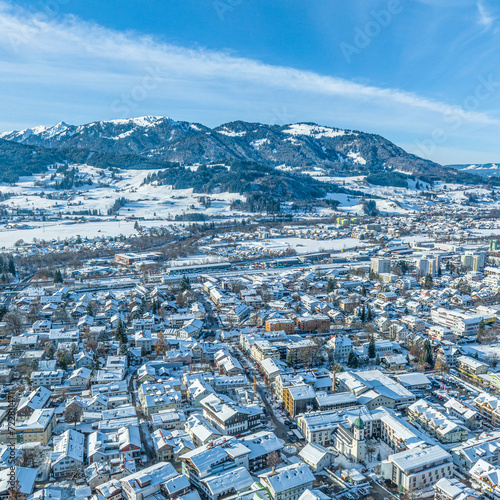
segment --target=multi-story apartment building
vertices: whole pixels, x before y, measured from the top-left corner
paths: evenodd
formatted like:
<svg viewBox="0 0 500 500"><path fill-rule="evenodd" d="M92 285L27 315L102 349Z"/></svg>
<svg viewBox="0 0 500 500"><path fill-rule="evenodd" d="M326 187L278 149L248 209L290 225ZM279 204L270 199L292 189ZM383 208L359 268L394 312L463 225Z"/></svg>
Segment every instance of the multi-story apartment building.
<svg viewBox="0 0 500 500"><path fill-rule="evenodd" d="M74 471L84 463L84 435L72 429L69 429L59 436L54 437L53 451L50 457L52 473L57 478L66 476Z"/></svg>
<svg viewBox="0 0 500 500"><path fill-rule="evenodd" d="M140 471L125 477L120 480L122 487L122 496L127 500L142 500L155 494L160 492L161 485L167 481L179 475L172 464L164 462L160 462Z"/></svg>
<svg viewBox="0 0 500 500"><path fill-rule="evenodd" d="M464 426L471 430L476 430L482 427L481 417L480 413L472 408L467 404L454 398L450 398L444 405L445 408L448 414L453 417L460 420Z"/></svg>
<svg viewBox="0 0 500 500"><path fill-rule="evenodd" d="M332 349L331 357L332 357L334 361L342 362L347 360L349 354L353 347L353 342L349 337L341 335L334 335L327 343L328 348Z"/></svg>
<svg viewBox="0 0 500 500"><path fill-rule="evenodd" d="M280 357L277 347L270 342L266 340L259 340L254 342L250 348L251 355L254 360L259 362L264 359L271 358L279 359Z"/></svg>
<svg viewBox="0 0 500 500"><path fill-rule="evenodd" d="M293 320L284 318L268 318L265 323L265 328L266 332L283 331L289 334L294 333L295 329L295 324Z"/></svg>
<svg viewBox="0 0 500 500"><path fill-rule="evenodd" d="M206 478L217 474L221 474L228 470L232 470L238 467L244 467L248 470L249 464L248 457L251 451L237 439L233 437L229 438L221 437L189 452L183 454L180 458L182 462L182 473L187 476L192 486L197 489L201 488L202 481Z"/></svg>
<svg viewBox="0 0 500 500"><path fill-rule="evenodd" d="M273 500L297 500L306 489L311 489L315 478L310 468L305 463L298 463L283 467L259 476L261 482L268 490Z"/></svg>
<svg viewBox="0 0 500 500"><path fill-rule="evenodd" d="M51 370L49 371L33 371L31 374L32 385L35 387L39 387L41 386L46 387L50 387L54 386L61 385L64 375L64 370Z"/></svg>
<svg viewBox="0 0 500 500"><path fill-rule="evenodd" d="M454 334L460 336L471 336L476 335L482 318L482 316L474 314L467 314L458 310L452 310L439 307L431 311L431 319L433 323L443 326L453 331Z"/></svg>
<svg viewBox="0 0 500 500"><path fill-rule="evenodd" d="M423 489L433 485L442 478L448 478L453 476L453 471L454 467L451 455L438 445L425 448L423 447L418 447L403 451L389 456L388 460L382 462L381 467L381 471L384 478L390 480L403 491L410 492L414 490Z"/></svg>
<svg viewBox="0 0 500 500"><path fill-rule="evenodd" d="M224 435L236 435L253 429L261 424L261 417L263 414L262 408L257 405L249 405L243 406L236 403L231 399L224 395L218 395L212 394L203 399L201 402L204 417L220 432Z"/></svg>
<svg viewBox="0 0 500 500"><path fill-rule="evenodd" d="M461 356L457 358L457 367L461 372L472 376L476 376L487 373L489 368L488 364L475 359L468 356Z"/></svg>
<svg viewBox="0 0 500 500"><path fill-rule="evenodd" d="M442 443L452 443L465 441L468 437L468 430L462 425L456 423L451 420L442 412L432 406L422 398L408 407L408 418L410 422L417 422L432 436Z"/></svg>
<svg viewBox="0 0 500 500"><path fill-rule="evenodd" d="M500 397L490 394L486 393L482 393L474 399L474 404L477 409L482 417L490 424L495 427L498 427L500 424Z"/></svg>
<svg viewBox="0 0 500 500"><path fill-rule="evenodd" d="M16 423L15 430L17 443L31 443L38 442L44 446L46 446L52 435L53 430L56 425L56 417L54 408L48 409L36 409L29 418L21 422ZM5 420L0 429L0 443L8 443L11 438L11 434Z"/></svg>
<svg viewBox="0 0 500 500"><path fill-rule="evenodd" d="M379 258L371 258L371 264L370 269L373 273L378 274L390 273L391 269L391 262L389 259Z"/></svg>
<svg viewBox="0 0 500 500"><path fill-rule="evenodd" d="M140 459L141 441L139 427L132 425L120 428L116 432L106 433L97 431L89 435L87 456L90 464L94 463L118 461L128 456L136 460Z"/></svg>
<svg viewBox="0 0 500 500"><path fill-rule="evenodd" d="M288 387L283 390L283 400L285 407L290 415L294 417L299 414L306 412L309 407L312 409L315 405L316 394L314 390L310 385L305 384L301 384Z"/></svg>
<svg viewBox="0 0 500 500"><path fill-rule="evenodd" d="M330 320L327 316L320 314L315 315L303 316L296 318L296 323L297 329L301 332L305 333L316 332L328 332L330 329Z"/></svg>

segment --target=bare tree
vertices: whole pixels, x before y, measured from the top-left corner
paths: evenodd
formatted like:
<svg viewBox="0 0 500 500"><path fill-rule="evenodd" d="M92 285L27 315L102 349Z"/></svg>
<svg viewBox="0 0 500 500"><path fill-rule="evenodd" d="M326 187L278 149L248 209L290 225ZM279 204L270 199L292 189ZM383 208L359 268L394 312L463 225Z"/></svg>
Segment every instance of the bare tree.
<svg viewBox="0 0 500 500"><path fill-rule="evenodd" d="M83 408L75 402L74 402L69 405L65 408L64 415L66 422L75 423L76 427L76 423L80 422L83 414Z"/></svg>
<svg viewBox="0 0 500 500"><path fill-rule="evenodd" d="M279 465L282 461L280 456L278 452L274 451L270 453L269 454L267 458L267 466L270 467L275 467Z"/></svg>
<svg viewBox="0 0 500 500"><path fill-rule="evenodd" d="M304 349L303 358L305 365L309 367L312 366L318 365L321 360L320 359L319 355L321 351L323 344L322 339L318 337L314 337L313 341L313 345L309 346Z"/></svg>
<svg viewBox="0 0 500 500"><path fill-rule="evenodd" d="M8 495L9 500L22 500L26 497L25 496L21 491L20 484L18 478L17 480L16 478L14 487L9 489L9 497Z"/></svg>
<svg viewBox="0 0 500 500"><path fill-rule="evenodd" d="M38 468L42 463L46 454L40 445L34 447L24 448L22 454L21 458L19 462L19 466L30 468Z"/></svg>
<svg viewBox="0 0 500 500"><path fill-rule="evenodd" d="M164 355L167 350L167 344L163 332L159 332L157 338L157 339L154 345L154 349L156 356L160 356Z"/></svg>
<svg viewBox="0 0 500 500"><path fill-rule="evenodd" d="M76 463L78 464L73 464L69 472L70 477L72 480L76 480L85 478L85 468L83 464L84 463Z"/></svg>
<svg viewBox="0 0 500 500"><path fill-rule="evenodd" d="M22 332L23 323L20 314L16 312L8 312L3 316L2 321L6 323L6 330L8 334L15 335L20 335Z"/></svg>
<svg viewBox="0 0 500 500"><path fill-rule="evenodd" d="M449 371L449 367L445 360L444 361L442 357L438 357L436 360L436 362L434 368L444 373Z"/></svg>

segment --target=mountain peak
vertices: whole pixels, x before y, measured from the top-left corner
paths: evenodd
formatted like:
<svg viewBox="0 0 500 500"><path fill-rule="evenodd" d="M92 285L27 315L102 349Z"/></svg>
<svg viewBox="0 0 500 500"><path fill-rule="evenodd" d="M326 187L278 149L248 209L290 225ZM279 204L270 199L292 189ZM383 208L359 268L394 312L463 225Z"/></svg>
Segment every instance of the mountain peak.
<svg viewBox="0 0 500 500"><path fill-rule="evenodd" d="M87 150L108 154L132 154L138 156L138 160L165 162L174 162L184 165L238 161L247 161L270 167L284 165L297 171L311 171L311 167L322 169L325 175L365 175L393 170L409 174L434 175L442 166L409 154L381 136L308 122L277 125L247 122L238 120L210 128L198 123L174 120L165 116L146 115L138 117L94 122L77 126L60 123L51 127L36 127L19 132L1 134L2 138L27 145L55 148Z"/></svg>
<svg viewBox="0 0 500 500"><path fill-rule="evenodd" d="M148 115L139 117L124 119L115 119L106 121L96 122L99 123L110 123L118 125L123 125L132 124L136 125L140 127L148 127L153 125L160 121L165 121L175 123L175 121L170 118L166 116L160 117L158 116Z"/></svg>

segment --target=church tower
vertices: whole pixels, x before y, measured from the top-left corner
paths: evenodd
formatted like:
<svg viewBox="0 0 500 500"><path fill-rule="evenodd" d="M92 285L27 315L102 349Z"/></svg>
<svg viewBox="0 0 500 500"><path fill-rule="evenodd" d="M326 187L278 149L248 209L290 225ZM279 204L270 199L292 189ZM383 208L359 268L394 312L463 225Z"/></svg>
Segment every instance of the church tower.
<svg viewBox="0 0 500 500"><path fill-rule="evenodd" d="M364 433L364 425L363 421L359 415L354 422L353 427L353 437L354 437L352 449L352 453L355 459L359 462L364 462L366 458L366 445Z"/></svg>

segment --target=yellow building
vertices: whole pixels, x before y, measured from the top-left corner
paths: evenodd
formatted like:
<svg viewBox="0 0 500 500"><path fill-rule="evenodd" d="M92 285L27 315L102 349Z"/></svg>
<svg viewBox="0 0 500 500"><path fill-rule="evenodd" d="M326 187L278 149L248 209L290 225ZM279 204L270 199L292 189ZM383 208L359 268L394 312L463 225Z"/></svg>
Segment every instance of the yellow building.
<svg viewBox="0 0 500 500"><path fill-rule="evenodd" d="M55 408L49 409L39 409L35 410L29 419L25 421L16 423L14 436L9 428L5 420L0 430L0 444L12 442L15 435L15 443L31 443L38 442L45 447L52 436L52 432L56 425Z"/></svg>

